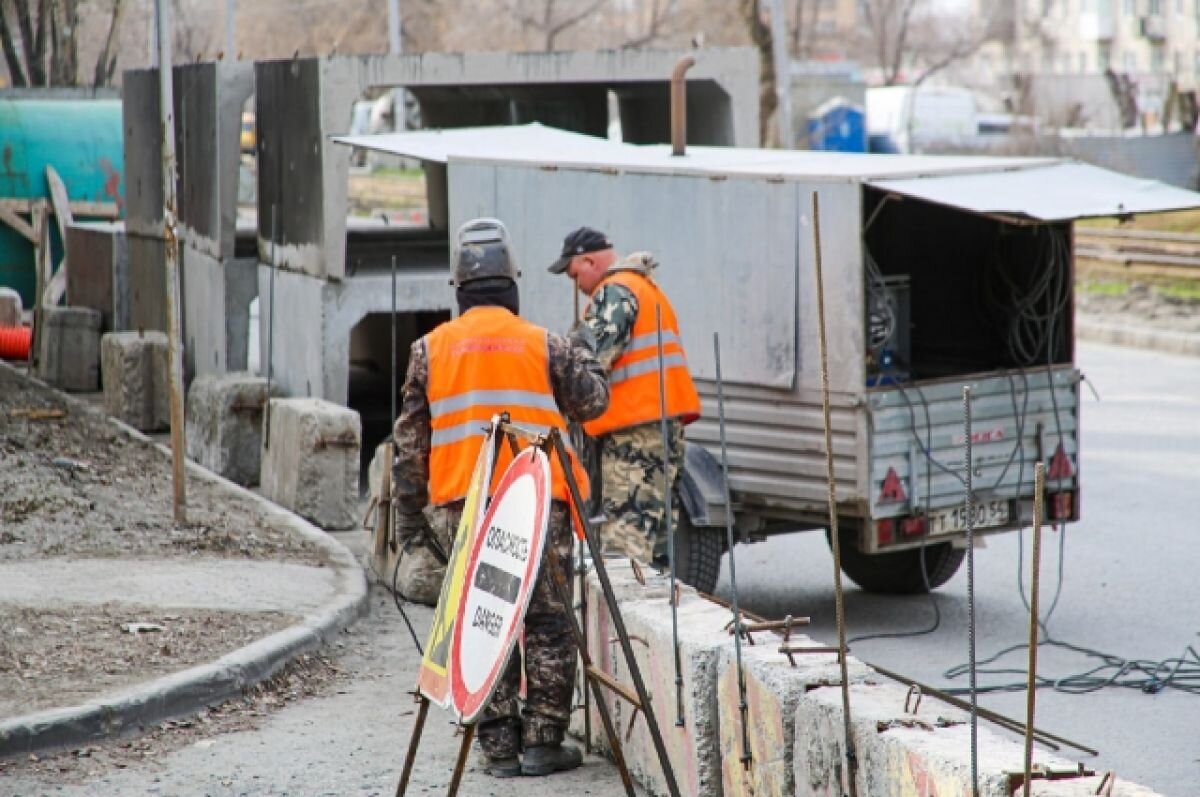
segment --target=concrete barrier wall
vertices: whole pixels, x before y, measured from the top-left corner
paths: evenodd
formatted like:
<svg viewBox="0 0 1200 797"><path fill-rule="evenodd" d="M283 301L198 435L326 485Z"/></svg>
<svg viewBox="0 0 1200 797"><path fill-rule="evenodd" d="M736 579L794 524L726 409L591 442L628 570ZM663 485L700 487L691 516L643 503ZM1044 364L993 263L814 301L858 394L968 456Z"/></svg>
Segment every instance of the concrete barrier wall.
<svg viewBox="0 0 1200 797"><path fill-rule="evenodd" d="M842 797L846 778L840 668L834 653L796 654L794 667L779 650L781 637L773 633L754 634L754 644L743 643L742 652L746 690L745 735L751 761L743 763L743 726L734 643L726 628L731 612L683 586L677 618L684 700L684 726L678 728L668 579L649 572L640 584L626 562L609 562L611 579L681 794L702 797ZM852 657L848 663L853 740L858 761L857 786L860 797L969 797L972 793L968 715L929 696L906 708L907 690ZM1007 797L1020 792L1023 768L1022 741L981 722L978 730L980 796ZM632 707L610 692L605 700L613 712L630 772L653 796L668 793L647 725L640 714L631 721ZM625 685L633 686L594 572L588 578L588 642L593 663ZM1079 764L1034 748L1035 796L1054 797L1094 794L1101 777L1083 774ZM1113 797L1156 797L1152 790L1119 780L1112 792ZM595 747L608 751L602 725L592 706L592 737ZM821 646L805 635L792 633L793 646ZM580 733L583 725L578 716L572 731Z"/></svg>

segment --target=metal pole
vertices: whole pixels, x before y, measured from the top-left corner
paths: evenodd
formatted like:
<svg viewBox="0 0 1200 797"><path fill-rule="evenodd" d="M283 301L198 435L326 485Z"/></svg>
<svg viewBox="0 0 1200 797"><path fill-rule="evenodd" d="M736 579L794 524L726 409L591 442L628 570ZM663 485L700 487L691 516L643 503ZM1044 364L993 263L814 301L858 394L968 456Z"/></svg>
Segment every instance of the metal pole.
<svg viewBox="0 0 1200 797"><path fill-rule="evenodd" d="M391 341L390 346L391 356L390 363L391 385L391 408L389 434L394 427L397 417L397 345L396 316L397 260L395 254L391 258ZM390 461L387 467L391 467Z"/></svg>
<svg viewBox="0 0 1200 797"><path fill-rule="evenodd" d="M388 0L388 22L389 44L389 53L392 55L400 55L402 50L401 39L401 21L399 0Z"/></svg>
<svg viewBox="0 0 1200 797"><path fill-rule="evenodd" d="M672 621L672 636L676 698L676 727L685 726L681 655L678 635L677 596L677 571L675 537L672 516L671 446L669 438L665 388L665 367L661 320L661 307L656 304L655 310L660 419L660 425L664 462L664 495L665 513L664 520L666 529L670 572L670 601Z"/></svg>
<svg viewBox="0 0 1200 797"><path fill-rule="evenodd" d="M972 439L971 391L970 386L963 386L962 391L964 418L964 447L966 535L968 574L968 636L970 692L970 752L972 795L978 796L978 747L977 730L978 704L977 700L976 625L974 590L974 525L973 466Z"/></svg>
<svg viewBox="0 0 1200 797"><path fill-rule="evenodd" d="M744 768L748 768L752 758L749 747L747 718L748 710L741 644L742 630L742 623L737 586L735 554L734 549L733 512L729 484L728 462L723 387L720 352L719 333L713 333L718 403L718 412L723 480L723 495L725 506L727 546L730 562L731 600L739 696L739 709L742 727L742 752L740 760Z"/></svg>
<svg viewBox="0 0 1200 797"><path fill-rule="evenodd" d="M161 135L161 158L163 193L163 235L166 277L166 303L169 350L170 433L172 454L174 519L178 523L186 523L186 497L182 353L181 349L179 255L177 232L176 162L172 62L172 53L170 5L156 0L155 5L158 22L158 39Z"/></svg>
<svg viewBox="0 0 1200 797"><path fill-rule="evenodd" d="M236 24L235 20L236 8L236 0L226 0L225 5L225 49L224 53L225 59L230 60L236 59Z"/></svg>
<svg viewBox="0 0 1200 797"><path fill-rule="evenodd" d="M1039 461L1035 467L1035 489L1033 515L1032 574L1030 597L1030 610L1026 725L1024 745L1024 797L1030 797L1031 792L1033 739L1036 697L1040 571L1041 549L1041 532L1045 483L1045 464Z"/></svg>
<svg viewBox="0 0 1200 797"><path fill-rule="evenodd" d="M835 609L837 630L846 755L848 770L847 781L850 797L857 797L857 759L852 731L850 707L844 605L841 565L841 552L833 455L831 410L829 394L828 357L824 298L822 253L820 227L819 194L812 192L812 203L819 346L827 478L830 542L834 558Z"/></svg>
<svg viewBox="0 0 1200 797"><path fill-rule="evenodd" d="M777 122L781 148L792 150L795 146L790 89L790 60L787 50L786 27L782 0L771 0L771 23L776 92L777 96Z"/></svg>
<svg viewBox="0 0 1200 797"><path fill-rule="evenodd" d="M271 414L271 390L273 374L273 339L274 317L275 277L276 270L275 257L277 230L277 206L272 205L271 216L271 237L269 273L268 324L266 375L266 389L263 439L265 448L269 448L270 444Z"/></svg>
<svg viewBox="0 0 1200 797"><path fill-rule="evenodd" d="M405 797L414 766L417 751L430 705L430 701L424 695L418 695L418 701L420 705L413 729L401 776L395 793L396 797Z"/></svg>
<svg viewBox="0 0 1200 797"><path fill-rule="evenodd" d="M473 740L476 728L475 724L469 724L463 730L463 738L447 793L448 797L456 797L464 771L472 740Z"/></svg>

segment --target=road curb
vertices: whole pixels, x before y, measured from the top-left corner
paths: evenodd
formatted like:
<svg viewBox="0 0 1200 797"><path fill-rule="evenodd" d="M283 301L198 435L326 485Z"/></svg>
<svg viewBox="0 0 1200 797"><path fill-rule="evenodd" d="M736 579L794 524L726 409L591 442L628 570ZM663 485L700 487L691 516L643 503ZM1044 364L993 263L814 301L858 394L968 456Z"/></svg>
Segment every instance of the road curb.
<svg viewBox="0 0 1200 797"><path fill-rule="evenodd" d="M0 721L0 758L65 747L77 747L200 710L205 707L238 696L248 687L269 677L299 655L319 647L367 611L367 583L362 569L346 546L313 525L268 500L205 469L190 460L186 462L190 475L257 504L264 512L328 553L339 576L335 595L323 607L306 615L300 622L254 642L211 662L99 697L78 706L46 710ZM104 418L130 437L152 446L169 459L171 450L78 398L55 390L73 410ZM37 378L19 372L7 363L0 362L1 367L39 386L56 390Z"/></svg>
<svg viewBox="0 0 1200 797"><path fill-rule="evenodd" d="M1104 321L1091 317L1077 316L1075 324L1075 334L1078 339L1092 342L1153 350L1167 353L1190 356L1200 356L1200 334L1183 332L1152 327L1130 325Z"/></svg>

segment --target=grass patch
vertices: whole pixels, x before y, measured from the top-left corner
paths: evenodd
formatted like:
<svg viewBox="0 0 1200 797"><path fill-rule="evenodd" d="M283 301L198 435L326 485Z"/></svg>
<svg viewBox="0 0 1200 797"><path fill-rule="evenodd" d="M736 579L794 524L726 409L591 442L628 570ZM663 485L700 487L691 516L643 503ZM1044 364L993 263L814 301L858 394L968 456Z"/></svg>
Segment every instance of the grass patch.
<svg viewBox="0 0 1200 797"><path fill-rule="evenodd" d="M420 168L404 169L396 167L380 167L371 172L375 176L415 180L424 178L424 171Z"/></svg>
<svg viewBox="0 0 1200 797"><path fill-rule="evenodd" d="M1185 283L1176 283L1159 287L1157 290L1161 295L1175 299L1191 301L1200 301L1200 285Z"/></svg>
<svg viewBox="0 0 1200 797"><path fill-rule="evenodd" d="M1129 291L1129 283L1118 281L1100 281L1086 280L1077 283L1077 289L1081 292L1092 295L1115 296L1121 296L1126 295Z"/></svg>
<svg viewBox="0 0 1200 797"><path fill-rule="evenodd" d="M1200 209L1139 215L1125 221L1111 217L1081 220L1075 223L1082 227L1126 229L1182 233L1200 233Z"/></svg>

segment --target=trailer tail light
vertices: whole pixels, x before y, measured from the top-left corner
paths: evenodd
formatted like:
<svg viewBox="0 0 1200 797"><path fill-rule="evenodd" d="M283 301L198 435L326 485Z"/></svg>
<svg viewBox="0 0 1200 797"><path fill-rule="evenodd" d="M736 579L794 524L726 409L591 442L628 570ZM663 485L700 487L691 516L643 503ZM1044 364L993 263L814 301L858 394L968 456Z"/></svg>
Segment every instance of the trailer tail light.
<svg viewBox="0 0 1200 797"><path fill-rule="evenodd" d="M1065 521L1074 519L1075 501L1075 494L1072 490L1065 492L1055 493L1048 496L1048 520Z"/></svg>
<svg viewBox="0 0 1200 797"><path fill-rule="evenodd" d="M906 537L919 537L926 533L926 522L924 517L918 516L905 518L901 522L901 528L902 534Z"/></svg>
<svg viewBox="0 0 1200 797"><path fill-rule="evenodd" d="M876 525L877 547L884 547L894 543L895 531L895 522L893 518L883 518L876 520Z"/></svg>

